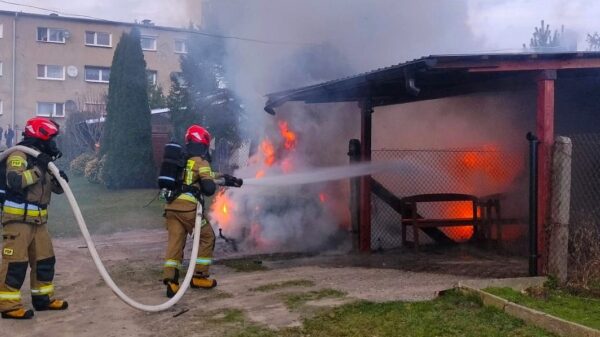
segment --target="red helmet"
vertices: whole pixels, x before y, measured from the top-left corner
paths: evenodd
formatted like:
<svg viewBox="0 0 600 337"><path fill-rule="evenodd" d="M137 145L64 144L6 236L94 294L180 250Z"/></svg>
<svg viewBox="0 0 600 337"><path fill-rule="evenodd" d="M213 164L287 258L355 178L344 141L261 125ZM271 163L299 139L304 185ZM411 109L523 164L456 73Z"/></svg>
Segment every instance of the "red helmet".
<svg viewBox="0 0 600 337"><path fill-rule="evenodd" d="M55 122L46 118L40 117L34 117L36 118L29 119L26 123L24 131L24 137L31 137L46 141L57 135L59 132L59 125Z"/></svg>
<svg viewBox="0 0 600 337"><path fill-rule="evenodd" d="M211 140L211 137L208 131L202 127L198 125L191 125L187 130L185 135L185 139L186 143L192 142L204 144L208 146Z"/></svg>

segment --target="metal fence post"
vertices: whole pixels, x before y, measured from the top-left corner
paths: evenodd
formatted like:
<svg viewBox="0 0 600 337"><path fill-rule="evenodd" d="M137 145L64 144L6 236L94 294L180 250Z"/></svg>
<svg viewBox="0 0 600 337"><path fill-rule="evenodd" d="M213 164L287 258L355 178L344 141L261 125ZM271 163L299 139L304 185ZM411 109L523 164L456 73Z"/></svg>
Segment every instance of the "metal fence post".
<svg viewBox="0 0 600 337"><path fill-rule="evenodd" d="M353 250L357 251L359 248L359 231L360 209L360 177L350 178L350 203L351 229ZM361 145L359 139L351 139L349 142L349 150L348 155L350 164L358 163L361 159L361 153L360 149Z"/></svg>
<svg viewBox="0 0 600 337"><path fill-rule="evenodd" d="M537 215L538 193L538 170L537 166L538 150L538 145L539 141L537 137L530 132L529 132L526 137L530 144L529 162L530 166L529 187L529 276L536 276L538 273L537 262L538 256L537 252L538 248L537 243L537 227L538 219Z"/></svg>
<svg viewBox="0 0 600 337"><path fill-rule="evenodd" d="M549 274L556 277L561 284L566 284L568 275L568 261L569 227L570 215L571 191L571 173L572 143L570 138L564 137L556 137L553 150L551 200L550 210L551 214L551 224L549 233L548 262Z"/></svg>

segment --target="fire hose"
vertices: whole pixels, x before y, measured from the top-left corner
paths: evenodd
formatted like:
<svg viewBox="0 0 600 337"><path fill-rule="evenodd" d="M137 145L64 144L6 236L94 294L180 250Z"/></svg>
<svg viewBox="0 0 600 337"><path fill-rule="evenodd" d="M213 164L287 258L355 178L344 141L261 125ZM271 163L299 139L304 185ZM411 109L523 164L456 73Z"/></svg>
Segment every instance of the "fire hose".
<svg viewBox="0 0 600 337"><path fill-rule="evenodd" d="M148 305L140 303L127 296L115 283L107 271L100 257L92 240L77 202L67 182L60 176L59 171L55 164L51 162L48 166L49 170L57 180L62 188L66 196L74 214L79 227L94 262L102 278L114 293L124 302L132 307L143 311L154 312L162 311L168 309L179 301L187 290L191 281L195 267L195 261L197 257L199 248L200 234L202 223L202 205L197 203L195 225L193 235L193 243L190 261L182 286L172 298L162 304L154 305ZM40 153L32 148L21 146L16 146L8 149L0 154L0 161L6 159L10 153L17 151L21 151L35 157Z"/></svg>

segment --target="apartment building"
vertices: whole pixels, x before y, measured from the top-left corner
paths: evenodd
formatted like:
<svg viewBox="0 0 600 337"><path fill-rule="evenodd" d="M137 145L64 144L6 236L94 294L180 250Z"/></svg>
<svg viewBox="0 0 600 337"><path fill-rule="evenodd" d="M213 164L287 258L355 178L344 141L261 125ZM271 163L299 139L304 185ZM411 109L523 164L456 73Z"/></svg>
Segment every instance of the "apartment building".
<svg viewBox="0 0 600 337"><path fill-rule="evenodd" d="M5 129L11 124L19 134L26 120L35 116L43 116L52 118L62 124L70 112L83 109L95 111L104 109L102 97L107 93L110 70L114 51L123 32L129 32L133 26L139 27L142 36L141 43L147 65L149 81L154 84L160 84L167 95L170 85L171 74L180 72L180 56L188 51L186 43L190 31L175 28L155 26L146 20L140 24L64 17L53 14L45 15L18 12L0 11L0 126Z"/></svg>

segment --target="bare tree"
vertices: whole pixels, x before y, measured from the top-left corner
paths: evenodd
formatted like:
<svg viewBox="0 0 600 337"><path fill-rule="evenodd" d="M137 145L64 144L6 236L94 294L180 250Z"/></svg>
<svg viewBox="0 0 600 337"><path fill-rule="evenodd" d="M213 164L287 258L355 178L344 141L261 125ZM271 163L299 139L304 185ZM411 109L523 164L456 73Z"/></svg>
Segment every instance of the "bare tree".
<svg viewBox="0 0 600 337"><path fill-rule="evenodd" d="M591 51L600 51L600 36L597 31L593 34L587 34L586 40L588 43L588 50Z"/></svg>
<svg viewBox="0 0 600 337"><path fill-rule="evenodd" d="M541 20L540 28L536 26L532 37L530 40L529 49L539 52L548 51L555 51L561 47L561 38L564 33L564 26L561 26L561 31L559 32L556 30L552 31L549 24L545 24L544 20ZM523 49L527 50L528 48L525 43L523 45Z"/></svg>
<svg viewBox="0 0 600 337"><path fill-rule="evenodd" d="M78 96L68 114L65 127L65 131L63 135L62 149L67 161L70 161L82 153L87 152L95 152L97 148L103 132L104 120L106 113L106 92L102 91L92 91L80 96Z"/></svg>

